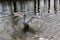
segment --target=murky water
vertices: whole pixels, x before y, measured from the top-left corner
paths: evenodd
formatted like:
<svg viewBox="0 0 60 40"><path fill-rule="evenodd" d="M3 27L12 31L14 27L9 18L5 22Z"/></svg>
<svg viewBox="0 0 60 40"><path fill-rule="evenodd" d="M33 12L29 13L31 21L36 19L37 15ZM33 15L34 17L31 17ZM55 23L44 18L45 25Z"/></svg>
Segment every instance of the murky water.
<svg viewBox="0 0 60 40"><path fill-rule="evenodd" d="M31 35L32 36L33 34L32 33L27 33L27 34L25 34L23 32L21 32L21 30L14 32L14 29L12 28L12 17L11 16L13 9L11 9L11 7L13 8L13 5L8 3L8 2L2 2L2 3L0 3L0 38L1 40L4 40L4 39L1 39L1 37L6 39L6 40L9 40L11 37L14 38L16 40L15 38L20 38L21 40L25 40L26 39L27 35ZM22 13L25 13L27 16L26 20L27 20L30 18L34 15L34 11L33 11L34 9L33 9L33 2L25 2L22 4L23 5L23 7L21 7L21 4L19 2L17 2L17 10L18 10L18 12L20 12L22 14ZM24 21L24 19L19 17L17 18L18 21L18 18L19 18L19 23L17 25L19 25L21 27L20 29L22 28L23 25L22 23ZM25 11L25 12L20 12L20 11ZM22 10L20 10L22 8ZM11 40L13 40L12 38ZM15 20L16 18L14 19ZM13 35L11 36L11 35ZM7 36L5 37L5 36ZM12 5L12 6L11 6ZM12 11L11 10L12 10ZM15 25L16 26L16 25ZM22 25L22 26L21 25ZM18 26L17 26L18 27ZM17 29L18 30L18 29ZM20 35L20 36L19 36ZM21 38L20 37L21 37Z"/></svg>
<svg viewBox="0 0 60 40"><path fill-rule="evenodd" d="M41 0L41 2L40 2L40 13L42 13L42 15L39 16L41 18L34 18L29 22L29 24L31 28L31 30L33 29L36 33L35 34L31 33L31 32L23 33L23 31L21 30L24 26L22 23L24 21L24 18L20 16L17 17L17 18L14 19L13 21L14 22L14 20L16 19L16 20L19 20L17 21L18 23L17 24L14 24L14 25L12 24L12 17L11 14L12 14L13 10L14 7L13 7L13 4L11 4L7 2L2 2L2 3L0 3L0 40L39 40L39 37L43 37L46 38L50 40L53 37L54 40L58 38L58 40L59 40L59 38L60 36L59 36L60 34L59 34L60 33L59 29L60 30L59 26L60 26L60 14L59 14L59 9L58 9L59 8L57 4L57 9L58 11L57 11L57 14L54 14L54 10L53 9L54 6L51 6L55 4L52 4L54 1L53 0L50 6L51 8L50 8L50 13L48 13L48 3L46 3L46 5L44 4L44 1ZM22 14L23 13L27 15L27 17L26 20L29 20L30 18L34 16L34 4L33 1L26 1L24 3L22 3L22 6L21 6L20 2L16 2L17 3L17 11L19 11L17 13ZM16 31L14 31L14 29L12 28L12 25L15 27L16 27ZM36 9L37 9L37 5L36 5ZM11 9L11 7L13 8ZM46 1L46 2L48 2ZM37 12L37 10L36 11ZM42 4L41 4L42 3ZM58 4L58 3L57 3ZM44 5L45 5L45 6ZM47 6L46 6L47 5ZM45 10L46 9L46 10Z"/></svg>

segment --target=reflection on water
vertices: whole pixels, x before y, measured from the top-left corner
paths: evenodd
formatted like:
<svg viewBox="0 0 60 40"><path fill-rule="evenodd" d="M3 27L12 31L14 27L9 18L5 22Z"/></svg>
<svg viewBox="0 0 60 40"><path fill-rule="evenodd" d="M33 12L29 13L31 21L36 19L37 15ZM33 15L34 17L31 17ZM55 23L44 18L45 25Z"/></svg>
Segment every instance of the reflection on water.
<svg viewBox="0 0 60 40"><path fill-rule="evenodd" d="M22 32L22 30L21 30L24 26L22 23L24 20L23 20L23 17L21 18L21 16L18 16L19 17L13 18L14 16L11 15L12 13L14 13L13 11L14 11L14 7L12 2L10 3L9 2L2 2L2 3L0 3L0 37L2 37L2 38L6 38L6 40L10 39L10 37L12 38L11 40L38 40L39 37L36 38L36 39L33 38L36 34L30 33L30 32L24 33ZM45 2L45 4L44 4L44 1L41 0L40 4L36 3L36 6L33 1L25 1L20 3L20 2L16 2L16 5L15 6L17 7L17 14L21 15L20 14L26 14L27 15L26 20L29 20L31 17L36 16L34 15L35 12L37 13L38 11L40 11L40 12L42 15L40 16L41 19L38 19L38 18L33 18L31 22L29 22L29 25L31 26L32 29L34 29L34 31L36 31L38 35L38 31L41 32L41 29L42 31L46 30L47 28L49 29L48 26L51 26L55 22L56 19L55 19L55 14L53 16L51 14L49 15L49 14L47 14L48 13L48 10L52 13L55 11L53 10L54 8L53 8L54 6L52 6L52 5L56 5L56 4L52 4L53 2L51 3L51 5L49 5L50 7L48 7L48 1ZM38 10L39 9L39 7L37 7L37 4L38 4L38 6L40 5L40 10ZM34 5L36 8L34 9ZM14 28L11 27L14 26ZM13 29L16 28L16 30ZM50 17L52 16L53 18ZM50 4L50 1L49 4ZM54 19L54 20L51 20ZM52 7L50 8L50 7ZM50 9L52 9L50 10ZM57 9L59 11L59 10ZM34 12L34 11L36 11ZM49 19L51 19L49 20ZM13 22L15 22L13 23ZM38 2L38 1L37 2ZM48 9L49 8L49 9ZM52 8L53 8L53 9ZM56 10L56 9L55 9ZM51 10L52 10L52 11ZM45 13L46 13L46 14ZM53 22L53 23L52 23ZM43 28L44 27L44 28ZM39 36L39 35L38 36Z"/></svg>

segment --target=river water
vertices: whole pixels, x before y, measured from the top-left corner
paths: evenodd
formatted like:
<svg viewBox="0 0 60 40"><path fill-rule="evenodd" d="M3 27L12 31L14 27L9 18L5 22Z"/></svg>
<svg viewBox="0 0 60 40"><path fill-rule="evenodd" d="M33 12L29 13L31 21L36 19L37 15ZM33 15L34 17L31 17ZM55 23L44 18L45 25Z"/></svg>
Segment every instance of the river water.
<svg viewBox="0 0 60 40"><path fill-rule="evenodd" d="M2 3L0 3L0 40L9 40L10 39L12 40L11 38L11 35L14 35L16 33L13 31L14 29L12 28L12 17L11 15L13 10L13 5L7 2L2 2ZM22 5L24 5L21 7L21 4L19 2L16 2L17 3L17 11L22 14L22 13L25 13L27 16L26 20L30 19L32 16L34 16L34 12L33 12L33 2L32 1L28 3L28 2L24 2ZM25 20L22 18L19 17L17 18L18 21L18 18L19 18L19 22L18 22L18 25L20 25L21 26L23 21ZM17 33L17 37L19 37L18 34L21 35L24 37L23 35L24 35L24 33L21 34L19 34L21 32L20 31ZM28 33L28 36L30 34L32 35L31 33ZM20 11L25 11L25 12L20 12ZM26 40L22 38L21 40ZM13 34L13 32L15 33ZM21 10L22 7L22 10ZM11 9L12 8L12 9ZM15 20L15 19L14 19ZM21 27L22 28L22 27ZM26 34L25 34L26 35ZM13 37L13 36L12 37ZM15 36L16 37L16 36Z"/></svg>
<svg viewBox="0 0 60 40"><path fill-rule="evenodd" d="M23 24L22 23L25 20L23 19L24 18L19 16L19 17L17 17L17 20L20 21L18 23L19 26L18 26L18 29L17 29L18 31L14 31L14 29L12 28L12 16L11 15L13 11L13 5L11 6L11 4L7 2L2 2L2 3L0 3L0 40L12 40L15 39L16 40L17 37L17 40L40 40L40 38L44 38L48 40L59 40L60 39L60 36L59 36L60 35L60 27L59 26L60 26L60 14L59 14L59 9L58 12L55 15L54 10L52 9L54 7L52 6L53 4L51 3L51 10L50 10L50 13L47 12L47 9L46 12L44 11L44 3L43 3L44 1L41 1L42 4L41 5L40 7L41 7L40 11L42 10L42 12L41 11L42 15L39 16L40 18L39 19L38 18L33 18L31 22L29 22L30 27L37 33L33 34L34 33L28 32L26 34L22 32L21 30L19 30L19 27L21 29L23 28ZM27 16L26 20L29 20L31 17L34 16L34 6L33 6L34 4L33 4L33 1L25 2L22 4L22 7L21 7L21 4L19 2L17 2L17 11L19 11L17 13L19 12L20 14L25 13ZM25 12L21 12L21 11L25 11ZM22 8L22 10L20 10ZM11 9L12 6L12 9ZM19 38L21 38L19 39ZM52 10L52 11L51 11ZM19 19L19 20L18 19ZM12 36L11 36L12 35ZM11 39L12 38L12 39Z"/></svg>

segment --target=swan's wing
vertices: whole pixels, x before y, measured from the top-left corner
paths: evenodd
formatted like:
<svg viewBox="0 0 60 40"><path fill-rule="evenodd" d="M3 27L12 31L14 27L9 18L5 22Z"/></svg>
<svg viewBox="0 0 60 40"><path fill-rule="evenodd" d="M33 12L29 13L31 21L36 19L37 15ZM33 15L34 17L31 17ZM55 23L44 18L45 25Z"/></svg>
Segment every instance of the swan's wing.
<svg viewBox="0 0 60 40"><path fill-rule="evenodd" d="M31 22L31 20L35 19L33 18L39 19L42 17L38 16L33 16L35 17L31 17L27 22L27 23Z"/></svg>
<svg viewBox="0 0 60 40"><path fill-rule="evenodd" d="M34 17L30 18L27 22L28 23L32 21L30 20L32 20L36 17Z"/></svg>

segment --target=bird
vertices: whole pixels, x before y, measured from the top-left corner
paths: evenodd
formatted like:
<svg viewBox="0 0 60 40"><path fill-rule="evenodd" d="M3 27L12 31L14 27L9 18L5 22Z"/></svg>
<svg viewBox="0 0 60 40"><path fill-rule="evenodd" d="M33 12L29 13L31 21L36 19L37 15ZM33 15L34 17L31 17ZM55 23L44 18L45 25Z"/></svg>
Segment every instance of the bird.
<svg viewBox="0 0 60 40"><path fill-rule="evenodd" d="M40 16L37 15L38 13L36 15L32 17L28 20L26 22L26 14L22 15L24 16L24 20L23 25L24 25L23 32L25 32L25 33L31 30L29 29L30 27L29 22L31 22L31 20L35 19L33 18L38 18L39 20ZM35 32L33 30L33 28L31 32Z"/></svg>
<svg viewBox="0 0 60 40"><path fill-rule="evenodd" d="M29 31L29 25L26 21L26 14L24 14L24 19L23 26L24 24L23 32L27 33L25 32Z"/></svg>

